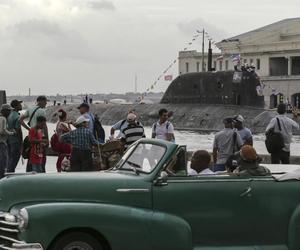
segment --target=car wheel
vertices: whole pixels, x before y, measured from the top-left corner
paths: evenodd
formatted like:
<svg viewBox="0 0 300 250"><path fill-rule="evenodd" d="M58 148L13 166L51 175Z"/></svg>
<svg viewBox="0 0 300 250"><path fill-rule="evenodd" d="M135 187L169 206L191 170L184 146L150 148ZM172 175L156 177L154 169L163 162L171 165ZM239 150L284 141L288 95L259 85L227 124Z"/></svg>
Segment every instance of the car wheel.
<svg viewBox="0 0 300 250"><path fill-rule="evenodd" d="M90 234L82 232L71 232L73 233L68 233L64 235L63 235L56 240L52 246L51 250L104 250L104 248L100 241L96 238Z"/></svg>

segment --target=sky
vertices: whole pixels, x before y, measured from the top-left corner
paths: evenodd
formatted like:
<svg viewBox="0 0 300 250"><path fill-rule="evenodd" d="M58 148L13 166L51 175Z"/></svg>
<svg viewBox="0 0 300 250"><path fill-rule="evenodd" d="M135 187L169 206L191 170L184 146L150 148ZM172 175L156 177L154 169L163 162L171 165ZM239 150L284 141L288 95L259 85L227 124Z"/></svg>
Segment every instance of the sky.
<svg viewBox="0 0 300 250"><path fill-rule="evenodd" d="M138 92L144 92L178 56L178 52L184 48L201 50L201 41L197 39L193 45L188 45L196 31L204 28L216 42L286 18L299 17L300 2L296 0L275 1L267 0L253 0L249 1L223 0L205 1L197 0L46 0L0 0L0 89L6 90L8 95L27 95L30 88L33 95L44 94L48 95L63 94L98 93L123 93L135 90L135 75L137 76ZM161 80L152 91L164 91L168 86L169 82ZM167 73L176 77L178 72L177 63Z"/></svg>

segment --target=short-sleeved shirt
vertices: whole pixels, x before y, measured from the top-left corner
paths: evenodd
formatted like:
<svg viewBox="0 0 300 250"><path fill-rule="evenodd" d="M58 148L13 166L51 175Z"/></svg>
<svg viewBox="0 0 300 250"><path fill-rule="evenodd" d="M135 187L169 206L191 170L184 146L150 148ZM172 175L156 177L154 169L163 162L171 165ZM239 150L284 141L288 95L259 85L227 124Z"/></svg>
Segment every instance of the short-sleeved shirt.
<svg viewBox="0 0 300 250"><path fill-rule="evenodd" d="M93 134L88 128L80 127L65 134L61 135L60 140L65 143L70 144L75 148L81 150L91 150L93 145L96 145L100 143L95 139L95 138Z"/></svg>
<svg viewBox="0 0 300 250"><path fill-rule="evenodd" d="M271 120L266 129L266 131L270 130L273 127L275 132L279 132L282 134L284 141L284 148L281 150L288 152L290 152L290 146L292 138L293 129L299 129L299 124L293 120L284 115L277 115L276 117ZM277 117L278 118L281 126L281 130L280 132L279 127L277 121Z"/></svg>
<svg viewBox="0 0 300 250"><path fill-rule="evenodd" d="M252 131L251 133L250 129L246 128L244 128L240 130L236 130L236 131L240 136L244 144L253 137L252 135Z"/></svg>
<svg viewBox="0 0 300 250"><path fill-rule="evenodd" d="M41 164L43 159L43 152L44 148L42 144L40 143L31 143L30 148L29 160L31 164ZM29 136L28 134L29 142L30 142L34 140L37 141L42 141L42 139L43 135L41 130L39 128L38 130L35 128L31 128L29 131Z"/></svg>
<svg viewBox="0 0 300 250"><path fill-rule="evenodd" d="M7 119L7 124L9 131L14 130L21 133L20 127L21 128L19 120L20 115L17 111L13 110L10 114ZM20 143L21 143L22 134L15 134L10 136L9 136L8 140L9 144Z"/></svg>
<svg viewBox="0 0 300 250"><path fill-rule="evenodd" d="M121 120L119 121L112 126L112 127L114 130L118 130L120 131L117 137L118 137L118 138L122 136L122 135L121 131L128 127L128 123L127 120Z"/></svg>
<svg viewBox="0 0 300 250"><path fill-rule="evenodd" d="M125 139L125 148L126 148L133 143L138 140L145 137L144 129L143 126L140 125L136 123L132 124L128 124L128 126L121 131L121 137Z"/></svg>
<svg viewBox="0 0 300 250"><path fill-rule="evenodd" d="M228 158L235 152L239 150L239 149L243 144L243 142L239 134L232 129L228 128L226 128L216 134L214 140L213 147L217 149L218 153L217 158L217 164L225 164ZM236 141L234 146L234 135L236 132Z"/></svg>
<svg viewBox="0 0 300 250"><path fill-rule="evenodd" d="M167 120L164 124L163 122L161 125L159 121L154 124L153 123L152 130L152 134L155 134L155 138L158 139L167 140L167 134L174 134L174 127L172 123L168 121Z"/></svg>
<svg viewBox="0 0 300 250"><path fill-rule="evenodd" d="M30 119L31 116L36 109L36 112L35 112L29 125L31 127L35 127L37 123L37 117L42 116L46 118L46 109L42 108L39 108L37 106L27 109L23 116L26 118Z"/></svg>
<svg viewBox="0 0 300 250"><path fill-rule="evenodd" d="M88 112L82 115L86 118L89 119L88 125L88 129L93 133L94 133L94 117L92 113Z"/></svg>

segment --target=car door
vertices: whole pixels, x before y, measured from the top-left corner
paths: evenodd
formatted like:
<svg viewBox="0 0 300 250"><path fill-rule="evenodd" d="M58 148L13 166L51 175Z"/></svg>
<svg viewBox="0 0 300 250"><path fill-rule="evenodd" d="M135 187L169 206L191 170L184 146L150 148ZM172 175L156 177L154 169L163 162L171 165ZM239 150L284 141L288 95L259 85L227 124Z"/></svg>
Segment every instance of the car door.
<svg viewBox="0 0 300 250"><path fill-rule="evenodd" d="M168 177L166 183L158 183L153 186L153 205L154 211L159 211L179 216L188 222L191 226L193 243L194 246L212 246L225 245L229 246L240 245L252 245L252 240L251 236L253 228L252 222L252 218L247 216L248 213L252 213L251 208L251 191L250 180L247 178L241 178L225 176L199 176L195 177Z"/></svg>
<svg viewBox="0 0 300 250"><path fill-rule="evenodd" d="M291 181L281 182L275 181L273 177L252 177L252 191L253 209L255 211L255 219L258 223L254 224L253 236L256 240L257 244L264 245L278 245L287 244L288 238L288 228L292 214L298 205L300 200L298 191L299 189L299 181Z"/></svg>

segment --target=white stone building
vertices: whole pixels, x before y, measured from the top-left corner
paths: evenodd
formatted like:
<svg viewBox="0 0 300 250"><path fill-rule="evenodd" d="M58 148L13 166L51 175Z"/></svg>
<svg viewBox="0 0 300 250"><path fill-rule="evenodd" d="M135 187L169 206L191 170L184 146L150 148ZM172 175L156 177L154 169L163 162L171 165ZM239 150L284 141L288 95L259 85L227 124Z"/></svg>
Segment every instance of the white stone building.
<svg viewBox="0 0 300 250"><path fill-rule="evenodd" d="M280 21L249 32L227 39L223 40L216 45L221 49L221 54L213 54L212 67L219 71L226 70L233 70L234 66L230 58L232 54L240 54L241 59L241 63L254 64L257 72L265 85L264 91L266 106L271 108L276 107L279 102L288 102L300 108L300 18L292 18ZM179 53L179 74L190 72L198 72L202 71L202 53L195 51L184 51ZM205 55L205 69L207 69L207 52Z"/></svg>

